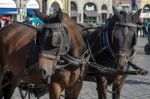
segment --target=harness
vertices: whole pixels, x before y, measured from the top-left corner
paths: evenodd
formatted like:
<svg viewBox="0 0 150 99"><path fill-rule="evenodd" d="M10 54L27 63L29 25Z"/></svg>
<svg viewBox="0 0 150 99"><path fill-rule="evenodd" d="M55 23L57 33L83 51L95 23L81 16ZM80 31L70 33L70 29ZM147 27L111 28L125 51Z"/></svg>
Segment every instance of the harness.
<svg viewBox="0 0 150 99"><path fill-rule="evenodd" d="M54 33L52 39L52 45L56 46L58 47L57 52L55 55L50 55L52 54L46 53L44 52L40 54L43 57L54 59L56 58L56 60L57 60L59 64L58 64L57 68L60 68L68 66L68 64L72 64L74 66L81 66L79 65L84 64L89 60L89 56L86 56L88 51L83 52L83 54L78 58L73 57L68 53L70 49L71 43L71 42L67 33L67 31L65 27L62 23L54 23L52 24L46 24L45 27L49 29L52 29ZM65 32L61 32L61 29L60 32L55 30L55 28L65 28ZM63 64L62 62L66 63L67 61L67 64ZM66 50L63 49L67 48L66 49ZM51 52L50 50L49 52ZM60 39L62 40L59 40ZM64 65L61 65L62 64Z"/></svg>
<svg viewBox="0 0 150 99"><path fill-rule="evenodd" d="M71 42L67 33L67 31L62 23L55 23L51 24L48 24L44 25L44 30L42 31L46 33L46 34L44 38L44 44L46 40L46 38L48 38L52 41L48 42L52 44L50 45L45 45L48 46L54 47L53 48L49 50L50 49L45 50L45 48L41 49L40 56L42 55L42 56L54 59L57 53L60 55L64 55L64 54L68 53L69 49L70 51L70 46ZM49 30L50 28L52 31L52 32L50 35ZM57 29L60 28L59 30Z"/></svg>

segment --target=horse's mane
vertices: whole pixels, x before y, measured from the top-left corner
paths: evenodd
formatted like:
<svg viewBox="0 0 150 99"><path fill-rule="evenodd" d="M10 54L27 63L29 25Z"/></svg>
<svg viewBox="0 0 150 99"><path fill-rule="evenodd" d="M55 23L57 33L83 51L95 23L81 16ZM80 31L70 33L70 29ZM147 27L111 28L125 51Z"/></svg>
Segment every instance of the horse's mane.
<svg viewBox="0 0 150 99"><path fill-rule="evenodd" d="M84 40L80 32L81 32L76 23L70 18L68 14L64 13L63 14L63 21L68 33L69 33L69 35L72 45L71 43L71 47L73 47L73 49L78 49L80 46L80 49L83 49L84 46L85 48L84 44ZM82 53L81 51L80 55Z"/></svg>
<svg viewBox="0 0 150 99"><path fill-rule="evenodd" d="M64 23L69 30L68 31L68 32L73 32L73 34L80 33L79 29L77 28L77 24L70 18L68 14L64 13L63 14L63 19ZM72 31L70 31L70 30L71 30Z"/></svg>

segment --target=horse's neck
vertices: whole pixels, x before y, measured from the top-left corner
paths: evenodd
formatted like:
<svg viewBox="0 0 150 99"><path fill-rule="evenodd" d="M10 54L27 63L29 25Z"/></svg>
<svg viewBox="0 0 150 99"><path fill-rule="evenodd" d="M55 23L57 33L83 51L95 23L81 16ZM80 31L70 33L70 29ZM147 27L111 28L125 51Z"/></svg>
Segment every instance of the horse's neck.
<svg viewBox="0 0 150 99"><path fill-rule="evenodd" d="M102 34L101 28L96 29L94 32L92 32L87 34L86 37L92 51L92 53L98 53L96 52L100 50L101 40L101 32Z"/></svg>
<svg viewBox="0 0 150 99"><path fill-rule="evenodd" d="M65 25L70 39L71 41L71 51L70 52L73 56L78 57L83 53L84 47L84 41L82 35L81 35L79 30L76 25L69 17L65 17L64 20Z"/></svg>
<svg viewBox="0 0 150 99"><path fill-rule="evenodd" d="M75 57L80 56L81 56L81 55L83 52L85 48L84 40L83 39L82 35L78 32L70 34L71 38L71 48L73 53L72 53Z"/></svg>

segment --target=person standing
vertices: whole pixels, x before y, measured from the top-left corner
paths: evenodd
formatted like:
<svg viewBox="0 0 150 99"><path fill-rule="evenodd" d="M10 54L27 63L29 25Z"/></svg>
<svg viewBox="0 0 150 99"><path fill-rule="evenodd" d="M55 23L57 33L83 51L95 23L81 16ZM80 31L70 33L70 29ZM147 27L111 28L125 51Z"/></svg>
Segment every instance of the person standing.
<svg viewBox="0 0 150 99"><path fill-rule="evenodd" d="M137 23L140 27L137 28L137 35L138 37L142 37L143 35L144 26L143 23L143 19L141 17Z"/></svg>
<svg viewBox="0 0 150 99"><path fill-rule="evenodd" d="M1 28L5 26L5 21L1 18L0 22L1 24Z"/></svg>

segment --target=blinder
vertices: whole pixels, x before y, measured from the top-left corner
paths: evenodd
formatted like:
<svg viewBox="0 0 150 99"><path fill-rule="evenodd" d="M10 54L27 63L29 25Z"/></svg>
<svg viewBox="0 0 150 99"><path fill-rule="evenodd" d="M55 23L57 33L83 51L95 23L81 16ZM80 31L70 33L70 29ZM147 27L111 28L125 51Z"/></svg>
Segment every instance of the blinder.
<svg viewBox="0 0 150 99"><path fill-rule="evenodd" d="M60 47L61 46L61 42L63 42L63 36L61 32L54 32L52 36L52 45L55 47Z"/></svg>
<svg viewBox="0 0 150 99"><path fill-rule="evenodd" d="M51 47L49 48L53 48L48 50L49 51L42 51L43 55L45 52L45 54L56 55L56 54L59 49L59 53L57 54L61 55L67 52L68 52L68 51L70 48L70 41L68 33L65 27L62 23L54 23L50 24L44 24L44 28L45 28L49 31L49 35L51 35L51 40L50 44L51 42Z"/></svg>
<svg viewBox="0 0 150 99"><path fill-rule="evenodd" d="M125 22L116 22L115 25L120 26L128 27L132 27L137 28L141 26L138 25L133 23ZM136 33L134 33L134 37L132 41L132 43L134 46L137 42L137 37ZM125 33L129 30L126 28L125 28L125 32L123 33ZM135 32L134 30L133 32ZM123 34L125 35L127 34Z"/></svg>

